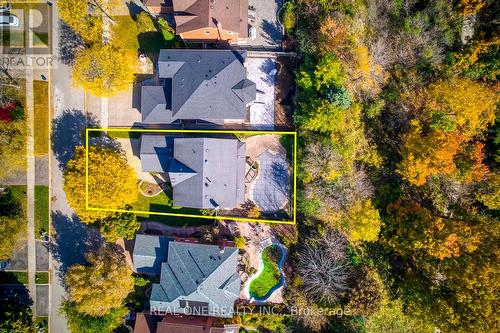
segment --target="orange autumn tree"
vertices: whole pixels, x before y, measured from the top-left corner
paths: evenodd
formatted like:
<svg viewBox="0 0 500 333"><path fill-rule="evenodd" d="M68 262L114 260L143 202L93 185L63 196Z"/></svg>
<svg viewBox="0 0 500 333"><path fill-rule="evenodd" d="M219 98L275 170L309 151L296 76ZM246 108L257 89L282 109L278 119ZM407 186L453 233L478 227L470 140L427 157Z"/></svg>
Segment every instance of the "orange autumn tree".
<svg viewBox="0 0 500 333"><path fill-rule="evenodd" d="M463 78L452 78L447 80L434 82L420 91L406 96L406 103L414 108L414 118L411 122L409 132L404 135L403 159L398 168L398 172L405 179L414 185L422 185L426 183L427 177L439 174L451 175L455 173L457 168L455 158L465 147L465 143L471 141L486 130L495 121L495 112L498 99L495 93L485 85Z"/></svg>
<svg viewBox="0 0 500 333"><path fill-rule="evenodd" d="M384 232L384 240L399 254L404 256L410 254L419 257L432 257L440 260L460 256L464 253L471 253L475 251L483 239L484 235L476 224L465 221L437 215L430 210L417 203L402 199L398 199L397 201L387 207L387 217Z"/></svg>

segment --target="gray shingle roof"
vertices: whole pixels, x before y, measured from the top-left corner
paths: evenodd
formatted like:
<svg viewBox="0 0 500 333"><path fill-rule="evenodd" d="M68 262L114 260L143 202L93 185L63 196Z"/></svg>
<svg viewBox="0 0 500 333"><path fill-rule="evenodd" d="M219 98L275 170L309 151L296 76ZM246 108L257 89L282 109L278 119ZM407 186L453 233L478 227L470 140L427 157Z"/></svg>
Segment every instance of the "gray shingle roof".
<svg viewBox="0 0 500 333"><path fill-rule="evenodd" d="M167 260L168 244L172 239L162 236L155 236L138 234L134 243L133 260L134 270L139 273L150 274L160 274L162 263Z"/></svg>
<svg viewBox="0 0 500 333"><path fill-rule="evenodd" d="M233 208L244 202L244 179L246 148L245 144L235 139L207 138L175 138L157 135L142 135L140 153L143 172L159 172L168 174L173 188L173 202L174 206L180 206L204 209L217 207L226 208Z"/></svg>
<svg viewBox="0 0 500 333"><path fill-rule="evenodd" d="M238 249L233 247L226 247L222 254L219 246L177 242L169 242L167 262L162 263L160 284L153 284L150 300L150 305L152 309L174 313L185 313L187 307L200 307L206 312L198 314L222 317L231 317L234 302L239 296L241 281L237 271L238 255Z"/></svg>
<svg viewBox="0 0 500 333"><path fill-rule="evenodd" d="M141 99L142 122L148 124L168 123L180 119L195 119L220 121L226 119L245 119L246 106L255 100L256 92L256 87L254 83L246 78L246 70L243 64L246 57L246 51L220 50L202 50L171 49L160 51L158 63L158 74L160 79L164 79L164 89L156 87L143 87Z"/></svg>

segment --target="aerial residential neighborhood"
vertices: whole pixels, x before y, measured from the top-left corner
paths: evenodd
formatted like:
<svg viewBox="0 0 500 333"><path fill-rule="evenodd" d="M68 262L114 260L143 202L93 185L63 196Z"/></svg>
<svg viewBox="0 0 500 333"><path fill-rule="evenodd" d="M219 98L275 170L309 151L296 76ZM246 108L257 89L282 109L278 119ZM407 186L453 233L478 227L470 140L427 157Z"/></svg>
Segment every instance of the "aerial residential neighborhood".
<svg viewBox="0 0 500 333"><path fill-rule="evenodd" d="M485 0L0 0L0 333L471 333L500 332L497 310L500 279L499 67L499 1Z"/></svg>

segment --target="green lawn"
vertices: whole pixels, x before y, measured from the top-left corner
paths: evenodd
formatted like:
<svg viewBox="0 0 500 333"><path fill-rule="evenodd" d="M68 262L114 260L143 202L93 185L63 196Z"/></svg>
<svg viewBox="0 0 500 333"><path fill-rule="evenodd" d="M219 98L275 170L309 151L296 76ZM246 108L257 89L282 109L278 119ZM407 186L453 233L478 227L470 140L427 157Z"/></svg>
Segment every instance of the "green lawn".
<svg viewBox="0 0 500 333"><path fill-rule="evenodd" d="M35 236L40 238L40 232L42 228L48 233L49 227L49 192L47 186L35 186Z"/></svg>
<svg viewBox="0 0 500 333"><path fill-rule="evenodd" d="M35 275L35 280L36 284L48 284L49 282L49 273L47 272L36 272Z"/></svg>
<svg viewBox="0 0 500 333"><path fill-rule="evenodd" d="M281 275L278 266L279 261L282 255L281 250L277 247L271 246L264 249L262 253L264 268L263 270L257 278L251 282L249 291L252 296L259 298L265 297L269 292L273 288L280 283L281 279Z"/></svg>
<svg viewBox="0 0 500 333"><path fill-rule="evenodd" d="M2 40L1 45L3 46L20 47L24 47L24 32L16 31L7 31L5 30L0 32L1 40Z"/></svg>
<svg viewBox="0 0 500 333"><path fill-rule="evenodd" d="M35 80L33 83L34 105L34 150L35 156L40 156L48 153L49 141L49 117L48 94L49 96L48 87L48 82Z"/></svg>
<svg viewBox="0 0 500 333"><path fill-rule="evenodd" d="M181 214L201 215L201 210L189 208L171 206L171 201L170 196L163 192L158 195L153 197L147 197L139 194L139 199L136 203L132 204L133 210L149 212L161 212ZM205 219L185 217L179 217L148 214L138 214L139 220L149 219L171 225L182 226L196 225L212 223L213 221Z"/></svg>
<svg viewBox="0 0 500 333"><path fill-rule="evenodd" d="M0 284L28 284L28 273L26 272L10 272L0 271Z"/></svg>

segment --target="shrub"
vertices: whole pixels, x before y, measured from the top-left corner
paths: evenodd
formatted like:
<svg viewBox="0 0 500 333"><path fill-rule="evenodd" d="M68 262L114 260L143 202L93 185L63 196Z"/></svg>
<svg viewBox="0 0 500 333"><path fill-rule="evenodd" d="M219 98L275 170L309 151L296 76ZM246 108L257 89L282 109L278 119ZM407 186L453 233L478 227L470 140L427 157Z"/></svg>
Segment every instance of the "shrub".
<svg viewBox="0 0 500 333"><path fill-rule="evenodd" d="M293 29L296 23L296 4L288 0L283 7L282 22L283 25L286 31L289 31Z"/></svg>
<svg viewBox="0 0 500 333"><path fill-rule="evenodd" d="M244 249L246 246L246 242L244 238L245 237L240 236L236 236L234 239L235 244L237 248L242 249Z"/></svg>
<svg viewBox="0 0 500 333"><path fill-rule="evenodd" d="M158 18L158 29L162 35L164 40L167 42L171 42L173 41L175 37L174 30L170 26L166 20L162 18Z"/></svg>
<svg viewBox="0 0 500 333"><path fill-rule="evenodd" d="M136 20L139 32L141 33L153 31L156 31L152 17L147 12L143 11L137 15Z"/></svg>

